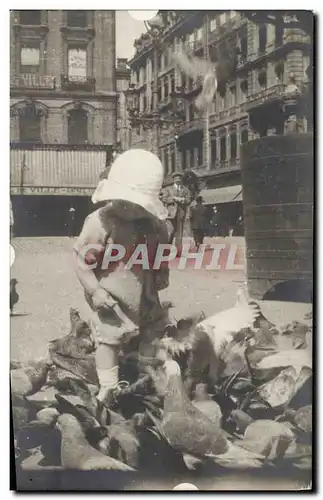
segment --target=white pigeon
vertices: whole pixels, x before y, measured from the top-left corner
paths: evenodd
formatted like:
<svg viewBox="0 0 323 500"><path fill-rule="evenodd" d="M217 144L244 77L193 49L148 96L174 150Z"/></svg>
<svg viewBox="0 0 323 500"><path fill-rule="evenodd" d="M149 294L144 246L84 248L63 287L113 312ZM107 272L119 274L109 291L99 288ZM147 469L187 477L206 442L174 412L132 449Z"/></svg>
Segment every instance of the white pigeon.
<svg viewBox="0 0 323 500"><path fill-rule="evenodd" d="M198 96L195 102L196 107L200 110L205 110L212 102L217 90L218 84L216 74L216 66L207 60L195 57L189 57L183 50L182 52L173 54L173 61L183 73L192 78L196 82L201 79L203 79L203 84L201 93Z"/></svg>
<svg viewBox="0 0 323 500"><path fill-rule="evenodd" d="M214 350L214 354L218 357L241 330L253 327L255 321L259 313L259 306L256 304L238 304L234 307L220 312L210 317L199 323L198 328L207 333L208 336L211 341Z"/></svg>

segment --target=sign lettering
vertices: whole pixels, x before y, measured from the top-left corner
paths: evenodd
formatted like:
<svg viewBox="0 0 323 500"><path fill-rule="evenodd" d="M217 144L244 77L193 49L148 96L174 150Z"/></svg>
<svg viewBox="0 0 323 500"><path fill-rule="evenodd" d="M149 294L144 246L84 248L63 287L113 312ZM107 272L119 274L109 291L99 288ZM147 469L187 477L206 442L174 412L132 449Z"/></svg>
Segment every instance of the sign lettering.
<svg viewBox="0 0 323 500"><path fill-rule="evenodd" d="M93 192L95 188L88 188L66 187L37 187L23 186L22 188L18 186L11 186L10 191L12 195L17 195L21 194L28 195L65 195L70 196L75 195L92 196Z"/></svg>

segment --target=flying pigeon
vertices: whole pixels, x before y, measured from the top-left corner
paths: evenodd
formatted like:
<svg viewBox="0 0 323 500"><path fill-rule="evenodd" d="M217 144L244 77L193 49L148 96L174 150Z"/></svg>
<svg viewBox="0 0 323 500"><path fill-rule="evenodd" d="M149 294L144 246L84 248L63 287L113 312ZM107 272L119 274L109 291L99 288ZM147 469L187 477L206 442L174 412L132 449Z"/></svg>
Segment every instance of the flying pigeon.
<svg viewBox="0 0 323 500"><path fill-rule="evenodd" d="M189 57L183 50L182 52L173 54L173 58L174 62L183 73L192 78L195 82L203 78L203 83L202 90L195 102L196 107L200 110L205 110L212 102L217 90L218 84L215 65L208 61L197 57Z"/></svg>

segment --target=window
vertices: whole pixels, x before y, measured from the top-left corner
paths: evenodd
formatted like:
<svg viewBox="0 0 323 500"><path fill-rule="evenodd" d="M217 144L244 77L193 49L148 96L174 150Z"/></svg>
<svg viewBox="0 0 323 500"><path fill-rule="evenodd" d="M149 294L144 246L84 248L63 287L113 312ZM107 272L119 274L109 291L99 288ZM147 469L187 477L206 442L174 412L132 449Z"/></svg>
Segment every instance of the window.
<svg viewBox="0 0 323 500"><path fill-rule="evenodd" d="M265 24L259 26L259 52L261 53L265 52L266 47L267 43L267 25Z"/></svg>
<svg viewBox="0 0 323 500"><path fill-rule="evenodd" d="M210 30L211 32L215 30L217 27L217 25L216 18L212 18L214 19L211 19L210 24Z"/></svg>
<svg viewBox="0 0 323 500"><path fill-rule="evenodd" d="M227 13L225 12L221 14L220 13L219 20L219 25L221 26L226 23L227 19Z"/></svg>
<svg viewBox="0 0 323 500"><path fill-rule="evenodd" d="M175 75L173 74L172 73L170 77L171 85L171 93L174 93L175 91Z"/></svg>
<svg viewBox="0 0 323 500"><path fill-rule="evenodd" d="M284 33L283 23L279 23L275 25L275 42L276 46L280 46L283 45L283 31Z"/></svg>
<svg viewBox="0 0 323 500"><path fill-rule="evenodd" d="M261 70L258 76L258 78L259 84L261 88L265 89L267 86L267 74L266 70Z"/></svg>
<svg viewBox="0 0 323 500"><path fill-rule="evenodd" d="M195 40L195 37L194 32L192 33L190 33L188 37L188 42L189 44L193 44Z"/></svg>
<svg viewBox="0 0 323 500"><path fill-rule="evenodd" d="M191 104L189 106L189 122L193 121L194 119L194 106L195 105Z"/></svg>
<svg viewBox="0 0 323 500"><path fill-rule="evenodd" d="M203 39L203 28L200 28L197 30L196 39L199 41Z"/></svg>
<svg viewBox="0 0 323 500"><path fill-rule="evenodd" d="M186 151L185 149L182 153L182 167L184 171L187 167L187 158Z"/></svg>
<svg viewBox="0 0 323 500"><path fill-rule="evenodd" d="M229 88L229 107L232 107L236 105L237 97L236 92L236 88L237 87L233 86Z"/></svg>
<svg viewBox="0 0 323 500"><path fill-rule="evenodd" d="M73 145L80 144L84 144L88 142L88 118L87 114L84 110L80 109L71 110L68 114L68 143Z"/></svg>
<svg viewBox="0 0 323 500"><path fill-rule="evenodd" d="M164 96L165 100L167 98L169 94L169 90L168 81L169 80L165 79L164 84Z"/></svg>
<svg viewBox="0 0 323 500"><path fill-rule="evenodd" d="M242 144L246 142L248 142L248 131L249 130L245 129L241 131L241 142Z"/></svg>
<svg viewBox="0 0 323 500"><path fill-rule="evenodd" d="M278 82L283 83L284 81L284 73L285 71L284 62L285 61L281 60L276 63L275 68L276 78Z"/></svg>
<svg viewBox="0 0 323 500"><path fill-rule="evenodd" d="M232 159L236 159L237 155L237 138L236 133L232 133L230 137L230 158Z"/></svg>
<svg viewBox="0 0 323 500"><path fill-rule="evenodd" d="M30 105L25 108L19 118L20 140L21 142L36 143L41 143L41 118L40 114L33 105Z"/></svg>
<svg viewBox="0 0 323 500"><path fill-rule="evenodd" d="M193 147L190 151L190 168L195 168L195 163L194 165L195 158L194 149Z"/></svg>
<svg viewBox="0 0 323 500"><path fill-rule="evenodd" d="M245 80L242 80L240 85L241 91L241 101L244 102L246 101L246 98L248 94L248 82L245 78Z"/></svg>
<svg viewBox="0 0 323 500"><path fill-rule="evenodd" d="M22 46L20 54L20 73L26 73L31 74L39 73L40 67L40 48L39 44L36 44L28 46Z"/></svg>
<svg viewBox="0 0 323 500"><path fill-rule="evenodd" d="M211 143L211 159L212 163L213 163L217 161L217 144L216 140L213 140Z"/></svg>
<svg viewBox="0 0 323 500"><path fill-rule="evenodd" d="M157 96L158 94L158 101L159 103L162 99L162 91L161 93L162 89L161 84L159 84L158 87Z"/></svg>
<svg viewBox="0 0 323 500"><path fill-rule="evenodd" d="M198 166L203 166L203 149L202 145L199 145L198 148Z"/></svg>
<svg viewBox="0 0 323 500"><path fill-rule="evenodd" d="M171 172L174 172L176 168L175 161L175 154L174 150L172 150L171 155Z"/></svg>
<svg viewBox="0 0 323 500"><path fill-rule="evenodd" d="M246 25L242 27L240 37L240 54L242 59L245 60L247 59L248 49L247 31L247 27Z"/></svg>
<svg viewBox="0 0 323 500"><path fill-rule="evenodd" d="M86 80L87 74L87 55L85 49L78 48L68 49L68 76L70 80L75 80L79 81L82 80L82 81Z"/></svg>
<svg viewBox="0 0 323 500"><path fill-rule="evenodd" d="M70 10L68 11L67 12L67 25L70 27L74 27L83 28L87 27L88 23L87 22L87 11L81 10Z"/></svg>
<svg viewBox="0 0 323 500"><path fill-rule="evenodd" d="M165 174L168 175L169 171L169 161L168 152L169 151L165 150L164 155L164 164Z"/></svg>
<svg viewBox="0 0 323 500"><path fill-rule="evenodd" d="M41 25L41 11L39 10L23 10L21 11L20 12L20 24L25 25Z"/></svg>
<svg viewBox="0 0 323 500"><path fill-rule="evenodd" d="M220 160L221 162L226 160L226 136L222 136L220 140Z"/></svg>

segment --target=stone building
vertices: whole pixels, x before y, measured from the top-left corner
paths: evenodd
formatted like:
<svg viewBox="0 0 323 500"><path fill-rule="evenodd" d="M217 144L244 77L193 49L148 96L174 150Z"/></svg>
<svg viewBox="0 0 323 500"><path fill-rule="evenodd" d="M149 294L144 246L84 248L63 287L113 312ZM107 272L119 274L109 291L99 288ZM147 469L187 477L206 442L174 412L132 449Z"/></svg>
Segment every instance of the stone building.
<svg viewBox="0 0 323 500"><path fill-rule="evenodd" d="M168 176L176 169L193 169L204 181L207 189L202 192L207 203L223 203L241 200L240 148L241 144L260 135L281 133L285 126L282 117L282 103L285 92L292 80L301 91L308 78L307 73L311 43L308 37L298 29L284 30L272 24L257 25L245 18L241 13L233 11L163 11L165 28L159 44L158 55L158 110L161 115L172 106L171 94L179 87L184 87L185 105L185 120L181 125L160 130L160 156ZM216 49L230 36L234 36L238 50L234 73L230 77L222 91L218 91L208 114L200 114L193 105L200 88L192 80L179 72L172 62L172 52L183 49L196 56L205 57ZM139 114L144 114L152 109L153 69L153 45L150 37L146 32L135 43L136 52L129 64L132 71L132 82L137 90ZM145 130L143 126L137 126L132 134L133 143L150 147L150 130ZM236 209L229 203L236 217L240 210L239 203L235 203ZM302 125L306 130L307 124L304 118Z"/></svg>
<svg viewBox="0 0 323 500"><path fill-rule="evenodd" d="M18 142L52 144L72 144L111 145L115 143L116 119L115 39L115 11L82 11L34 10L32 11L12 11L10 20L11 38L10 71L11 142Z"/></svg>
<svg viewBox="0 0 323 500"><path fill-rule="evenodd" d="M97 183L100 173L105 167L108 157L117 139L117 99L115 59L115 11L103 11L21 10L10 13L10 189L18 234L64 234L69 208L74 206L78 223L74 226L78 230L84 217L91 209L90 197Z"/></svg>

